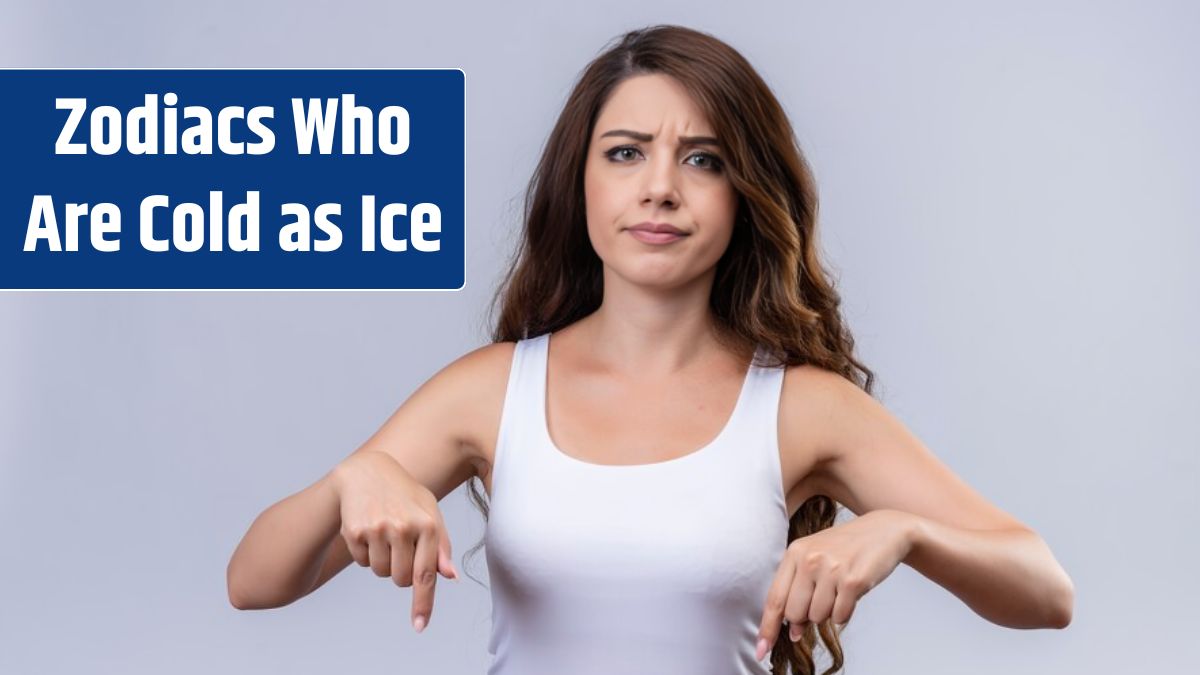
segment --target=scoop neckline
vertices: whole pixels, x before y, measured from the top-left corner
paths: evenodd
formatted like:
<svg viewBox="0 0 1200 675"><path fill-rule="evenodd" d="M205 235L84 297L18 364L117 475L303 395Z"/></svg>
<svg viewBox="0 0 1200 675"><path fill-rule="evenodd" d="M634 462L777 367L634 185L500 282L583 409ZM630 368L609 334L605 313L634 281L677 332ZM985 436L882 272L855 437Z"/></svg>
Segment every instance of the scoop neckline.
<svg viewBox="0 0 1200 675"><path fill-rule="evenodd" d="M678 457L656 462L629 464L602 464L583 460L562 451L550 434L548 415L548 364L550 333L546 333L543 337L544 343L541 348L541 353L540 420L539 427L547 449L567 463L602 471L626 471L649 470L682 464L711 453L722 444L741 415L755 369L758 361L759 351L757 347L742 381L734 407L716 436L700 447Z"/></svg>

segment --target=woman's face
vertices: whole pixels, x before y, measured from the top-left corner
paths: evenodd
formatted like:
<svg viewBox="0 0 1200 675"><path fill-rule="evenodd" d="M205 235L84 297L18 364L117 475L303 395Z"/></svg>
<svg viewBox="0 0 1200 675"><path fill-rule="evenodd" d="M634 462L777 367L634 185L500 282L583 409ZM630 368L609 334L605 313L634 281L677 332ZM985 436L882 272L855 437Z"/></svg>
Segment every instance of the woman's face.
<svg viewBox="0 0 1200 675"><path fill-rule="evenodd" d="M590 242L609 272L635 284L665 289L680 287L713 270L731 239L738 198L726 173L721 152L710 123L679 82L662 74L634 76L618 85L600 111L589 144L584 176L587 226ZM675 238L637 232L633 229L647 222L677 227L684 234Z"/></svg>

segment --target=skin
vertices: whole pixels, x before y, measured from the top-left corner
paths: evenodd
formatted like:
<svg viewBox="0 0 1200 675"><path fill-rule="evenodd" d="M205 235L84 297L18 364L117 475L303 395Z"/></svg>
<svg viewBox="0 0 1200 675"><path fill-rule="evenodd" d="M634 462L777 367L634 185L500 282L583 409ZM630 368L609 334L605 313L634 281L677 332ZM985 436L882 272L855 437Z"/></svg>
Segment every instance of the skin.
<svg viewBox="0 0 1200 675"><path fill-rule="evenodd" d="M731 239L737 199L715 146L679 142L679 137L714 137L714 132L682 87L664 76L642 76L621 83L599 113L583 171L589 240L603 263L604 298L598 311L551 336L549 388L555 392L547 412L549 428L557 446L568 455L597 464L634 464L661 461L687 454L715 437L728 418L749 361L749 353L729 354L717 343L707 305L717 262ZM626 228L645 221L670 223L688 235L667 245L651 245L635 239ZM651 141L637 141L622 131L653 135Z"/></svg>
<svg viewBox="0 0 1200 675"><path fill-rule="evenodd" d="M731 411L749 354L728 354L714 340L708 304L717 261L730 241L738 198L720 164L719 149L682 143L680 137L715 137L712 127L684 89L668 76L646 75L623 81L600 111L589 146L584 175L588 236L603 264L604 298L598 311L552 336L547 420L558 449L594 463L647 463L685 455L716 435ZM789 513L812 494L824 493L847 505L859 518L793 542L775 574L761 621L758 655L761 660L786 621L795 640L805 622L848 621L858 601L904 561L956 594L984 617L1012 627L1066 626L1069 622L1074 588L1039 536L968 487L876 400L837 374L803 366L788 368L781 397L780 449ZM655 246L636 241L625 228L645 220L670 223L690 234L670 245ZM629 130L651 136L637 140L615 130Z"/></svg>
<svg viewBox="0 0 1200 675"><path fill-rule="evenodd" d="M680 136L715 136L706 118L679 83L663 75L643 75L621 82L600 111L588 149L584 176L588 236L603 264L604 296L599 310L551 336L546 421L558 451L595 464L636 464L663 461L689 454L711 441L729 418L753 350L732 353L716 340L708 303L717 261L730 241L738 199L719 163L719 147L680 143ZM945 588L990 622L1015 628L1064 627L1071 622L1074 585L1038 535L967 486L879 402L840 375L805 365L786 368L781 394L778 435L783 488L790 515L811 495L826 494L860 517L792 542L777 569L763 609L758 646L760 660L786 623L798 629L808 622L847 622L859 600L903 562ZM416 482L428 489L421 519L430 523L438 501L474 474L492 495L491 468L515 343L486 344L451 363L417 390L357 453L380 452L399 463ZM439 546L409 542L425 555L399 557L403 581L413 580L413 618L427 620L432 610L436 570L451 569L448 536L430 526L426 536L443 539ZM311 593L354 559L342 537L333 537L316 575L305 569L304 594ZM321 480L287 522L312 520L300 506L321 504L330 527L336 527L337 480ZM689 233L674 243L657 247L636 240L625 228L644 221L667 222ZM647 141L608 133L625 129L651 136Z"/></svg>

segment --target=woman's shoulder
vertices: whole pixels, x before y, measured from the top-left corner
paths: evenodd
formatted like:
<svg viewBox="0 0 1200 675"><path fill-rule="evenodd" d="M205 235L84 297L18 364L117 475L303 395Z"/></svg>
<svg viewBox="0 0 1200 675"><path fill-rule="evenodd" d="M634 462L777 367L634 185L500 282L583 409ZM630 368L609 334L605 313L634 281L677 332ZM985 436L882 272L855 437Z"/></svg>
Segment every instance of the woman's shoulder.
<svg viewBox="0 0 1200 675"><path fill-rule="evenodd" d="M441 374L447 380L447 384L457 390L464 398L479 394L498 387L502 392L505 387L517 343L516 341L500 341L483 345L464 354L446 366Z"/></svg>
<svg viewBox="0 0 1200 675"><path fill-rule="evenodd" d="M443 369L439 374L444 380L446 386L454 392L453 396L464 439L472 455L477 459L488 460L498 431L511 367L517 341L500 341L483 345L464 354Z"/></svg>
<svg viewBox="0 0 1200 675"><path fill-rule="evenodd" d="M503 361L510 356L518 343L514 341L498 341L482 345L462 355L456 362L461 362L470 367L495 367L497 361Z"/></svg>

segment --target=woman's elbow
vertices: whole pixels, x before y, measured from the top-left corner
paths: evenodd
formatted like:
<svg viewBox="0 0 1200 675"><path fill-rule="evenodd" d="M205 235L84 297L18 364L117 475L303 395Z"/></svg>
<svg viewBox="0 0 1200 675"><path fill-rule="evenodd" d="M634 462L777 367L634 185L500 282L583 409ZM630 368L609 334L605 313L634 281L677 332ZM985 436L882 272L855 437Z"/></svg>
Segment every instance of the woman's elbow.
<svg viewBox="0 0 1200 675"><path fill-rule="evenodd" d="M240 591L240 587L235 583L232 563L227 569L226 579L227 595L230 604L236 609L243 610L256 608L253 604L249 602L244 593Z"/></svg>
<svg viewBox="0 0 1200 675"><path fill-rule="evenodd" d="M1060 629L1066 628L1072 621L1075 592L1074 586L1069 578L1065 578L1063 586L1057 594L1056 601L1052 604L1053 610L1048 622L1048 627Z"/></svg>
<svg viewBox="0 0 1200 675"><path fill-rule="evenodd" d="M244 593L239 592L231 585L227 589L229 602L235 609L242 610L253 610L270 609L279 607L287 603L273 603L254 598Z"/></svg>
<svg viewBox="0 0 1200 675"><path fill-rule="evenodd" d="M235 573L235 568L232 562L227 569L226 578L227 596L230 603L235 609L243 610L262 609L269 608L272 606L263 603L261 599L255 599L251 593L247 593L244 589L245 585Z"/></svg>

